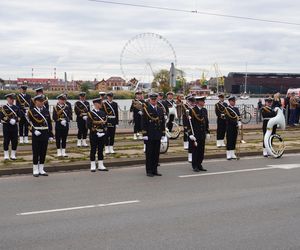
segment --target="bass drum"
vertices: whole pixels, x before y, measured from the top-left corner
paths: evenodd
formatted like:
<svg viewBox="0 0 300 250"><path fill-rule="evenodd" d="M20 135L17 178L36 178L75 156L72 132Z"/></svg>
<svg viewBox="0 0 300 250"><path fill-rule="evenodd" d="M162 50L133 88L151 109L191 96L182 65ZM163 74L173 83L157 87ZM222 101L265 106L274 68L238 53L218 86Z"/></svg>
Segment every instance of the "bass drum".
<svg viewBox="0 0 300 250"><path fill-rule="evenodd" d="M165 136L165 140L161 140L160 151L161 154L163 154L167 152L169 147L169 141L167 136Z"/></svg>

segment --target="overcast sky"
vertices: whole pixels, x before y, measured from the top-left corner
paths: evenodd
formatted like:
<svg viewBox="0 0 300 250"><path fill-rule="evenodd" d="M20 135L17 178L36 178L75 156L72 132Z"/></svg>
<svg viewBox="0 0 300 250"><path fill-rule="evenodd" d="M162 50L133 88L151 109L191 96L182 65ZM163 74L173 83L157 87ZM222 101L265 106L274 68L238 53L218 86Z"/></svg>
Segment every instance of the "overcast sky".
<svg viewBox="0 0 300 250"><path fill-rule="evenodd" d="M18 77L30 77L33 67L35 77L53 77L53 68L57 67L57 75L62 78L64 71L68 72L69 78L82 79L106 78L113 75L123 76L120 69L120 54L127 41L140 33L151 32L159 34L168 40L174 48L177 58L177 67L185 69L189 78L198 78L201 74L200 69L210 69L213 63L218 63L222 73L226 74L230 71L245 71L246 61L248 65L248 71L287 72L299 73L300 52L299 48L300 36L300 26L292 26L209 16L194 14L153 10L96 3L85 0L0 0L0 78L9 79L14 79ZM193 10L194 9L217 13L279 20L300 23L300 2L293 0L254 0L250 1L230 0L191 0L183 1L175 0L171 1L145 0L117 0L121 2L144 4ZM215 75L211 70L210 75Z"/></svg>

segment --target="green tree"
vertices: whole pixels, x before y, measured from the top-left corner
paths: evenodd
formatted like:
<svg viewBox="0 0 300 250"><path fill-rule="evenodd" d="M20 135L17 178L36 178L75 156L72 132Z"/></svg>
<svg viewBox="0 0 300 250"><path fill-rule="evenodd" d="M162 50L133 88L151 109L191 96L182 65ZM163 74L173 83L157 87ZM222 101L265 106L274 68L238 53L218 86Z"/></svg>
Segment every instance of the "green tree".
<svg viewBox="0 0 300 250"><path fill-rule="evenodd" d="M170 71L168 70L162 69L154 74L154 79L152 85L153 88L157 87L158 90L163 92L165 93L171 90L172 89L170 85ZM176 69L176 85L173 90L177 93L179 91L183 91L183 89L186 83L185 74L182 70L180 70Z"/></svg>
<svg viewBox="0 0 300 250"><path fill-rule="evenodd" d="M87 83L82 83L80 87L80 89L83 93L84 92L88 93L89 91L89 84Z"/></svg>

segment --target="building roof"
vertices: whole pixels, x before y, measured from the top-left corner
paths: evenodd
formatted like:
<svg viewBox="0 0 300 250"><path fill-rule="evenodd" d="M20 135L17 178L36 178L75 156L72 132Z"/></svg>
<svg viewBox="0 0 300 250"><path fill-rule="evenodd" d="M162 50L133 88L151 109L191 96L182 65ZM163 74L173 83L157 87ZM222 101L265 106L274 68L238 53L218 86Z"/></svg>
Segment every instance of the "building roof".
<svg viewBox="0 0 300 250"><path fill-rule="evenodd" d="M111 77L105 81L110 82L124 82L122 83L126 82L123 78L119 77Z"/></svg>
<svg viewBox="0 0 300 250"><path fill-rule="evenodd" d="M285 78L289 77L291 78L300 77L300 74L296 73L273 73L255 72L250 72L246 74L248 75L246 76L251 77L262 77L266 78L268 77ZM230 72L228 75L228 77L245 77L246 73L247 72Z"/></svg>
<svg viewBox="0 0 300 250"><path fill-rule="evenodd" d="M17 81L20 82L36 83L58 83L59 80L58 79L50 78L17 78Z"/></svg>

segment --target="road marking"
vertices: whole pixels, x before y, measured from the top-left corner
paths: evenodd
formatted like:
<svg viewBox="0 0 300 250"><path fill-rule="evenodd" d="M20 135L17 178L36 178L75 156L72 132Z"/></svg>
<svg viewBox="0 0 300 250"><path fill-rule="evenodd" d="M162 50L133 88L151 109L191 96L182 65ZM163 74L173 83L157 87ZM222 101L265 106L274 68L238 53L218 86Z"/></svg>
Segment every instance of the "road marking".
<svg viewBox="0 0 300 250"><path fill-rule="evenodd" d="M293 169L300 168L300 164L280 164L276 165L267 165L267 167L259 168L245 169L228 171L209 173L200 174L186 175L182 175L178 177L183 178L196 177L203 176L207 176L218 175L236 173L248 172L257 171L270 170L275 169L279 169L288 170Z"/></svg>
<svg viewBox="0 0 300 250"><path fill-rule="evenodd" d="M274 169L274 167L263 167L265 168L261 168L245 169L237 170L227 171L219 172L209 173L199 174L187 175L183 175L177 177L184 178L194 177L205 176L218 175L227 174L236 173L247 172L258 171Z"/></svg>
<svg viewBox="0 0 300 250"><path fill-rule="evenodd" d="M298 168L300 168L300 164L282 164L278 165L267 165L274 168L275 168L288 170Z"/></svg>
<svg viewBox="0 0 300 250"><path fill-rule="evenodd" d="M21 213L16 214L22 216L30 215L43 214L48 213L61 212L68 211L85 209L92 208L105 207L109 206L126 205L131 204L138 203L141 201L137 200L133 200L133 201L113 202L115 203L100 204L83 206L74 207L57 209L47 210L36 211Z"/></svg>
<svg viewBox="0 0 300 250"><path fill-rule="evenodd" d="M212 159L210 159L204 160L204 163L224 162L228 162L227 158L226 160L226 156L224 153L224 158ZM240 160L249 160L256 159L269 160L265 158L264 158L260 155L258 156L251 156L241 157ZM182 161L178 162L168 163L163 163L160 165L165 166L181 165L186 163L189 164L191 164L186 161ZM299 153L295 154L284 154L284 157L299 157L300 155Z"/></svg>

